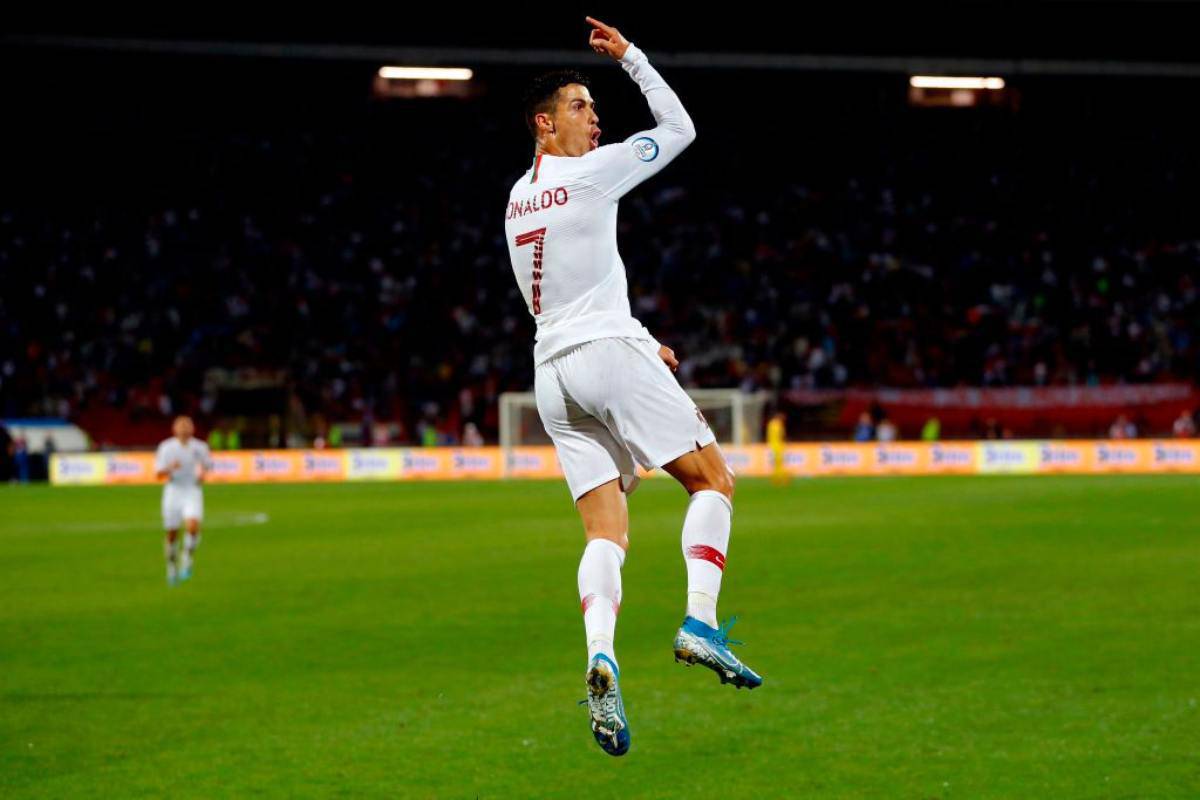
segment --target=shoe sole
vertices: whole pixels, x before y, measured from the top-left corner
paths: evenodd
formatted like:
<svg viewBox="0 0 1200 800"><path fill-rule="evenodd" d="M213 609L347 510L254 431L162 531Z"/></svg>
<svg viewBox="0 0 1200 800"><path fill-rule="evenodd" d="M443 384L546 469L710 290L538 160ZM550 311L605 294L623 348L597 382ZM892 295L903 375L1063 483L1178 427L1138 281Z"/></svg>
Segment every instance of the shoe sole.
<svg viewBox="0 0 1200 800"><path fill-rule="evenodd" d="M586 677L586 681L589 692L593 697L598 697L604 695L610 690L611 682L611 675L604 670L596 669L591 669Z"/></svg>
<svg viewBox="0 0 1200 800"><path fill-rule="evenodd" d="M738 689L745 687L752 690L760 685L752 682L735 672L725 668L693 653L689 650L677 647L674 652L676 663L683 663L689 667L697 663L716 673L720 680L721 684L732 684Z"/></svg>
<svg viewBox="0 0 1200 800"><path fill-rule="evenodd" d="M591 669L587 674L585 679L590 697L601 697L609 692L611 688L613 675L605 670ZM605 747L596 734L607 737L609 735L598 730L599 726L594 717L590 717L593 735L601 749L610 756L619 757L628 752L628 747L624 750L616 752ZM617 742L613 741L613 747Z"/></svg>

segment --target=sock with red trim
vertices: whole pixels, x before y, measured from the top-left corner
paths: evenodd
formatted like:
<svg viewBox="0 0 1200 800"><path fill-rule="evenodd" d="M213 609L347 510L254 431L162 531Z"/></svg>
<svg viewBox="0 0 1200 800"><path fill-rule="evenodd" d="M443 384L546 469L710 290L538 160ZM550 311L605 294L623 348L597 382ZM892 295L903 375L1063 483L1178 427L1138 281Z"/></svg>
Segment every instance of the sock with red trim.
<svg viewBox="0 0 1200 800"><path fill-rule="evenodd" d="M608 539L593 539L587 543L580 562L578 573L578 586L587 638L589 664L597 653L602 653L616 663L613 642L618 611L621 599L621 571L626 553L621 546Z"/></svg>
<svg viewBox="0 0 1200 800"><path fill-rule="evenodd" d="M683 526L682 545L688 577L687 614L714 628L718 626L716 609L730 536L732 506L730 500L722 493L712 490L700 490L692 495Z"/></svg>

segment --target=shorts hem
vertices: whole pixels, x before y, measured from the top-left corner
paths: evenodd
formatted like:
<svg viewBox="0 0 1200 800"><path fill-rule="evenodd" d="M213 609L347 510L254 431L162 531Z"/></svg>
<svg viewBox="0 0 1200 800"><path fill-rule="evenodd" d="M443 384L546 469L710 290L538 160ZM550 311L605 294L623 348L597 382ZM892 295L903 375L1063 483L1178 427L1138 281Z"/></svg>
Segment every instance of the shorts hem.
<svg viewBox="0 0 1200 800"><path fill-rule="evenodd" d="M700 449L716 442L716 436L710 430L707 437L695 438L688 447L673 454L668 457L652 459L651 465L643 465L648 469L659 469L679 458L691 452L696 452ZM701 438L706 440L701 442Z"/></svg>
<svg viewBox="0 0 1200 800"><path fill-rule="evenodd" d="M579 498L588 492L600 486L613 480L622 480L623 477L619 471L614 469L611 474L606 474L604 477L587 481L578 488L571 487L572 498L573 502L577 502Z"/></svg>

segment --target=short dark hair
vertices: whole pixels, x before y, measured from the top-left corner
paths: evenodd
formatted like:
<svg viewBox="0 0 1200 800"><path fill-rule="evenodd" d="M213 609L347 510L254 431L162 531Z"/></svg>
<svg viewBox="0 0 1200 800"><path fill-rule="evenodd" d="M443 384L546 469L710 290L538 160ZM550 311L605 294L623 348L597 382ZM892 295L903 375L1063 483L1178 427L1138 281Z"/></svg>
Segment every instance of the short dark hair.
<svg viewBox="0 0 1200 800"><path fill-rule="evenodd" d="M527 89L524 98L524 111L526 124L532 136L537 139L537 127L534 117L540 113L552 112L559 89L570 84L580 84L590 89L590 83L587 77L577 70L561 69L540 75L533 80Z"/></svg>

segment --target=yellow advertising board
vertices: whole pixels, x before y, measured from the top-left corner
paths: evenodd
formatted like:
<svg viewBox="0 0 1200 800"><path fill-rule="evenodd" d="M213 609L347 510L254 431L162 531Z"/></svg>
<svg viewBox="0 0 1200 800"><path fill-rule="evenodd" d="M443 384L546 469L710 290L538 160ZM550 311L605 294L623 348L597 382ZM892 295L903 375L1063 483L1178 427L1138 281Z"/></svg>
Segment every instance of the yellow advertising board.
<svg viewBox="0 0 1200 800"><path fill-rule="evenodd" d="M1083 440L861 443L829 442L788 444L782 454L787 473L799 477L967 474L1019 474L1200 473L1200 439L1176 440ZM215 453L208 481L214 483L345 481L383 481L557 478L562 474L552 446L503 448L496 447L378 448L335 450L259 450ZM56 485L151 484L156 482L152 452L56 454L51 458L50 481ZM723 452L734 473L744 476L771 475L774 457L765 445L723 446Z"/></svg>

